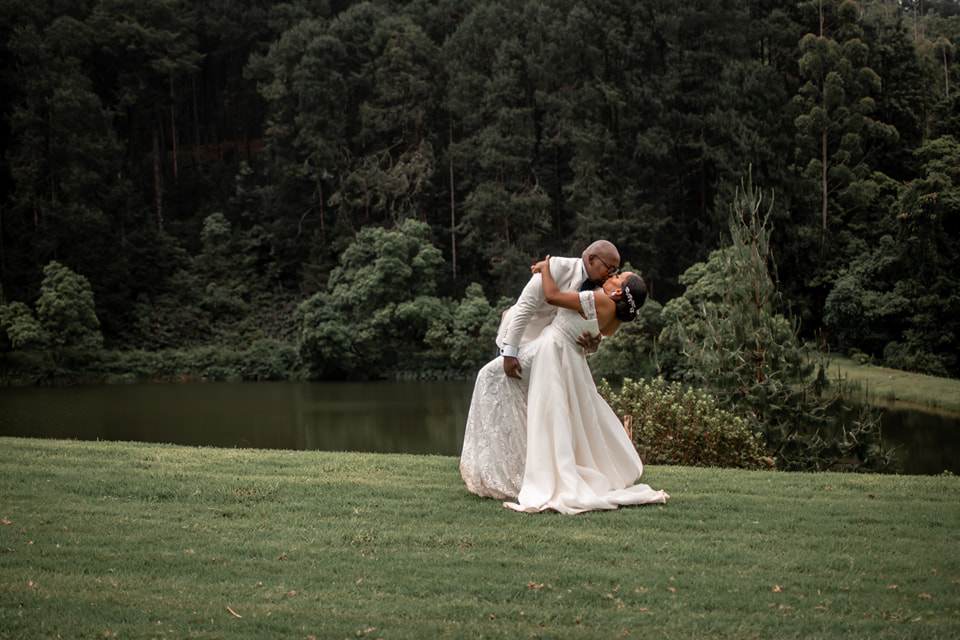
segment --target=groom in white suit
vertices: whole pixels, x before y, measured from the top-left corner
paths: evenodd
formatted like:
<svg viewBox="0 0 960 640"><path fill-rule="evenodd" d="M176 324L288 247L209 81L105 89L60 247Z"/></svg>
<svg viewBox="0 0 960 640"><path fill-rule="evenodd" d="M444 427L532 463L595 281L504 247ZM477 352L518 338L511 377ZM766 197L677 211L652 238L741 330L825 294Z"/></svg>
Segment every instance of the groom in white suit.
<svg viewBox="0 0 960 640"><path fill-rule="evenodd" d="M498 332L496 342L502 356L505 375L514 378L521 378L522 370L517 356L519 347L538 337L542 330L552 322L558 309L546 302L540 278L531 278L515 304L504 312ZM593 290L601 286L604 281L619 272L620 254L611 242L599 239L587 247L580 258L550 257L550 273L561 291L580 291ZM580 344L585 348L589 345L595 348L600 336L593 337L593 342L586 341L586 335Z"/></svg>

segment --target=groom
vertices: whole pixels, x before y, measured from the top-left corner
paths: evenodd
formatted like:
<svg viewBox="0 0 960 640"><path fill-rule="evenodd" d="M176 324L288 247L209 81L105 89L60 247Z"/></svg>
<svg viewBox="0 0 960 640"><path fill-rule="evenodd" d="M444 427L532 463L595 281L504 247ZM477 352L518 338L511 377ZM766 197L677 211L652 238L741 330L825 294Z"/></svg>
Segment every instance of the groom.
<svg viewBox="0 0 960 640"><path fill-rule="evenodd" d="M558 309L546 302L540 278L531 278L515 304L504 312L498 332L496 342L502 355L505 375L520 380L522 371L518 358L518 347L538 337L542 330L552 322ZM610 241L598 240L589 245L579 258L552 257L550 261L550 272L561 291L581 291L594 290L619 271L620 253ZM581 346L595 348L599 341L599 335L595 337L585 333L580 342Z"/></svg>

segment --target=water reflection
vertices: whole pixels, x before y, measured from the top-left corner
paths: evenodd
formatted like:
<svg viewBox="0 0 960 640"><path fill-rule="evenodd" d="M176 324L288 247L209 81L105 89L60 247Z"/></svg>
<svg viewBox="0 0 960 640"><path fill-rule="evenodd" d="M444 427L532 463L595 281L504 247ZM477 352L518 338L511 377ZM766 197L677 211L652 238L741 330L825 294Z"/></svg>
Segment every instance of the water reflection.
<svg viewBox="0 0 960 640"><path fill-rule="evenodd" d="M883 399L871 398L871 403L880 410L882 418L882 433L885 446L895 447L901 474L937 474L947 470L960 475L960 412L939 408L918 407L906 403Z"/></svg>
<svg viewBox="0 0 960 640"><path fill-rule="evenodd" d="M171 443L196 446L246 447L282 449L345 450L396 453L459 455L472 386L469 382L399 383L227 383L97 386L52 389L38 388L0 388L0 435L12 436Z"/></svg>
<svg viewBox="0 0 960 640"><path fill-rule="evenodd" d="M440 382L318 383L213 383L68 387L64 388L0 388L0 436L13 436L94 440L156 442L198 446L459 455L473 382ZM884 406L884 438L887 445L899 447L904 474L960 473L960 412L926 412L898 405Z"/></svg>
<svg viewBox="0 0 960 640"><path fill-rule="evenodd" d="M459 455L473 383L455 382L398 382L394 383L335 383L332 388L330 384L297 385L295 412L301 422L299 430L305 440L299 448L310 449Z"/></svg>

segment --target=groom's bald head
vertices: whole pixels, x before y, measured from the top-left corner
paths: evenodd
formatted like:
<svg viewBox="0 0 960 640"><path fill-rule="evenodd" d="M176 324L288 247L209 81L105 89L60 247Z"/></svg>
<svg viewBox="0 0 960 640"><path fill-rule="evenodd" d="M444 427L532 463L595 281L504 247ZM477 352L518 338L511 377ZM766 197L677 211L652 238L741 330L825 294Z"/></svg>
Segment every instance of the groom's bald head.
<svg viewBox="0 0 960 640"><path fill-rule="evenodd" d="M590 244L583 252L582 259L589 277L596 281L602 282L615 273L619 268L621 259L619 252L613 243L606 240L597 240Z"/></svg>

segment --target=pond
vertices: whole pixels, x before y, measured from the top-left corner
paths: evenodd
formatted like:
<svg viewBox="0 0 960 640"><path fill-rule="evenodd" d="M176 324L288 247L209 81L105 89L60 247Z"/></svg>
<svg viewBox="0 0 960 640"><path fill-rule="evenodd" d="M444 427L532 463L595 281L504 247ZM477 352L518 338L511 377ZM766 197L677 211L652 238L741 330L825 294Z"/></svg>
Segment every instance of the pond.
<svg viewBox="0 0 960 640"><path fill-rule="evenodd" d="M895 446L901 465L901 472L910 475L924 475L937 474L947 471L960 475L960 412L940 408L922 407L902 402L874 398L870 401L882 414L883 439L885 446Z"/></svg>
<svg viewBox="0 0 960 640"><path fill-rule="evenodd" d="M459 455L472 388L472 381L434 382L294 383L224 383L156 384L54 388L0 388L0 436L11 436L92 440L157 442L196 446ZM904 474L936 474L946 470L960 474L960 412L931 413L897 406L884 407L884 442L901 448Z"/></svg>

